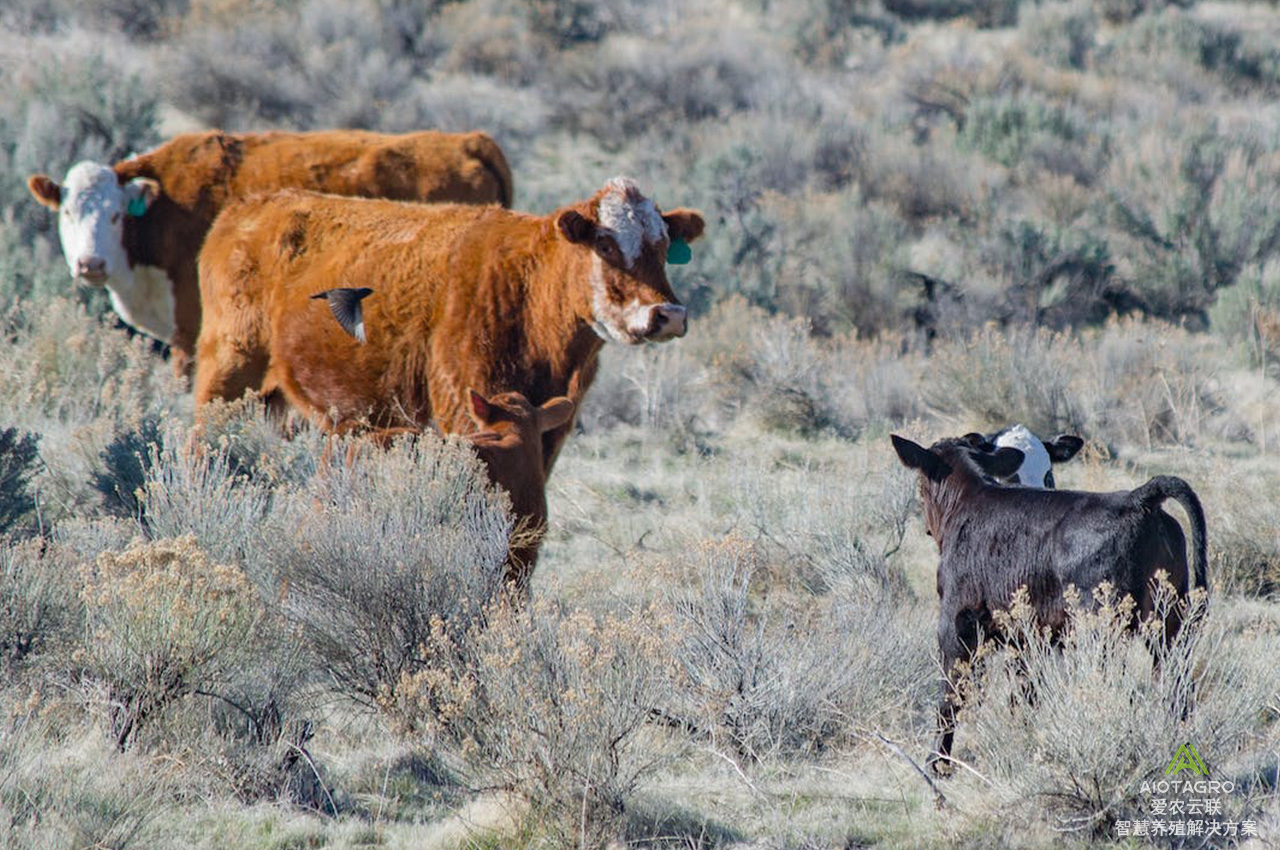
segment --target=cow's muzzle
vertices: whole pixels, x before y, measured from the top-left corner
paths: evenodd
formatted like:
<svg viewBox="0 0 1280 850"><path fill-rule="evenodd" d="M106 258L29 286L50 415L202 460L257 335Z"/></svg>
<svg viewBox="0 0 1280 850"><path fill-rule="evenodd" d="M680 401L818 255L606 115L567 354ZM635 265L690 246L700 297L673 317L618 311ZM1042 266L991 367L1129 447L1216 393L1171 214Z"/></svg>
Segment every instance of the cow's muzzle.
<svg viewBox="0 0 1280 850"><path fill-rule="evenodd" d="M668 303L656 305L650 308L647 328L642 335L644 339L656 342L685 336L687 330L687 311L685 307Z"/></svg>
<svg viewBox="0 0 1280 850"><path fill-rule="evenodd" d="M106 281L108 277L106 266L106 260L100 257L82 257L77 260L75 266L75 276L79 279L91 284L100 285Z"/></svg>

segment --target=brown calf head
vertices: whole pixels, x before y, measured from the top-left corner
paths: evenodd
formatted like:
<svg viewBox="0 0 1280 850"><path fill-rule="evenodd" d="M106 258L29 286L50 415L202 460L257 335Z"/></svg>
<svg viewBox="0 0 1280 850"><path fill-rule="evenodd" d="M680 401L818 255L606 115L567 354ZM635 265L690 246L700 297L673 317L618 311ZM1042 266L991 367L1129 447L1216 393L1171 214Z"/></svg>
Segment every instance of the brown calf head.
<svg viewBox="0 0 1280 850"><path fill-rule="evenodd" d="M705 222L697 212L680 208L663 214L630 178L618 177L611 180L588 201L558 212L555 221L560 237L591 252L589 280L592 325L601 337L633 345L646 341L662 341L682 336L686 333L686 311L672 290L666 275L667 252L673 240L694 241L702 235Z"/></svg>
<svg viewBox="0 0 1280 850"><path fill-rule="evenodd" d="M540 470L542 462L542 444L541 435L562 425L572 417L575 407L573 402L565 397L552 398L539 407L534 407L522 393L506 392L487 398L473 389L468 389L471 418L481 430L467 438L479 447L522 448L537 455L536 462Z"/></svg>
<svg viewBox="0 0 1280 850"><path fill-rule="evenodd" d="M965 485L972 482L980 482L986 477L1003 478L1016 472L1024 460L1024 453L1014 447L1001 447L988 451L972 443L968 437L942 439L927 449L908 439L895 435L890 435L894 448L904 466L919 472L926 530L941 550L943 521L947 512L962 496Z"/></svg>

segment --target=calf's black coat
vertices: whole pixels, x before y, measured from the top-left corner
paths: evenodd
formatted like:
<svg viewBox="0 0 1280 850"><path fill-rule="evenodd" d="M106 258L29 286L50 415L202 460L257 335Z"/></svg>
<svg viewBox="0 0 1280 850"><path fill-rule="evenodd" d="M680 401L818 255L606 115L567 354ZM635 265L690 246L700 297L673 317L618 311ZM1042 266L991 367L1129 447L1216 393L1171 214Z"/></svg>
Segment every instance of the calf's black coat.
<svg viewBox="0 0 1280 850"><path fill-rule="evenodd" d="M939 737L929 761L936 767L951 756L957 705L954 678L956 664L971 659L981 637L996 637L992 612L1008 608L1017 589L1026 586L1039 623L1058 631L1066 622L1065 589L1073 585L1086 597L1104 581L1136 600L1134 626L1153 612L1153 577L1163 569L1180 597L1186 598L1191 586L1207 589L1205 518L1197 495L1183 479L1159 475L1133 491L1097 493L1004 486L993 481L1021 465L1022 451L1006 447L990 452L975 448L967 438L941 440L928 449L895 435L891 438L901 462L919 472L926 527L940 549L937 588L940 599L938 641L947 680L939 710ZM1185 536L1178 522L1160 507L1170 497L1183 505L1190 522L1193 568L1188 564ZM1166 616L1165 637L1170 640L1181 626L1180 610L1173 610Z"/></svg>

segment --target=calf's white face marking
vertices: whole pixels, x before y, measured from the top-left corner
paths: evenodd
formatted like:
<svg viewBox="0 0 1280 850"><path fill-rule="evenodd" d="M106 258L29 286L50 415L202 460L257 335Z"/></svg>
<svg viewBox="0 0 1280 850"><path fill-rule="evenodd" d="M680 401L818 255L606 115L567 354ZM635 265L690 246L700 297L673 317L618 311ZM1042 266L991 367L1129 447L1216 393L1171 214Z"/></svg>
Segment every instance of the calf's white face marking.
<svg viewBox="0 0 1280 850"><path fill-rule="evenodd" d="M1020 423L1011 427L998 436L995 441L996 447L1010 447L1018 449L1024 453L1024 461L1014 478L1024 486L1044 489L1051 469L1051 459L1041 440Z"/></svg>

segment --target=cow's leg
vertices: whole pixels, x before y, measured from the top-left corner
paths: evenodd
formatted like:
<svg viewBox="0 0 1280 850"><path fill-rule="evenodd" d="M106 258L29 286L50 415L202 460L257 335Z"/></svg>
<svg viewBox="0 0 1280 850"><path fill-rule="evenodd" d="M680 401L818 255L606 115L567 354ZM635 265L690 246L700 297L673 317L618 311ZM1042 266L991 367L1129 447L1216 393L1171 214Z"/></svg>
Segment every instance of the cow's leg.
<svg viewBox="0 0 1280 850"><path fill-rule="evenodd" d="M248 391L260 390L268 365L266 357L256 356L218 337L203 336L201 340L197 361L194 392L194 401L198 416L201 407L213 400L236 401Z"/></svg>
<svg viewBox="0 0 1280 850"><path fill-rule="evenodd" d="M933 750L927 760L927 764L936 775L948 775L951 770L951 757L956 725L956 717L961 701L959 686L962 662L971 663L981 637L981 631L977 616L973 611L963 610L951 616L947 616L947 603L942 599L943 614L940 618L938 630L939 646L944 677L943 691L938 710L938 733Z"/></svg>
<svg viewBox="0 0 1280 850"><path fill-rule="evenodd" d="M184 388L190 388L195 367L195 338L182 328L177 328L170 344L170 354L171 366L176 378Z"/></svg>

